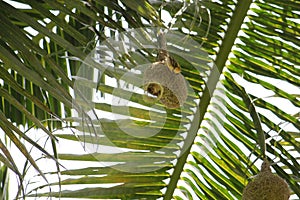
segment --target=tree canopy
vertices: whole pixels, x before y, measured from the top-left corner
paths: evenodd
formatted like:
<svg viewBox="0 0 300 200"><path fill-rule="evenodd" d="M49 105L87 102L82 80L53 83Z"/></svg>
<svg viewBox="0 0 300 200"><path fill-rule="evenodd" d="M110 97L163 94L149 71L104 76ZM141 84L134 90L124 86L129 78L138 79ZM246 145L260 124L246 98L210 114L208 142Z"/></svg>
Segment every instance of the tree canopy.
<svg viewBox="0 0 300 200"><path fill-rule="evenodd" d="M211 0L197 1L115 0L110 1L96 0L15 0L0 2L0 168L0 194L3 199L45 196L68 198L123 199L241 199L244 188L260 170L260 164L267 158L271 163L272 172L280 176L288 183L291 193L291 199L299 199L300 147L300 53L300 0ZM171 60L159 60L159 42L158 33L165 30L165 48ZM8 187L16 187L9 184L8 171L15 173L19 180L20 188L18 194L8 194ZM185 101L179 100L180 107L172 108L166 102L174 92ZM16 148L27 161L21 164L11 148ZM30 129L36 129L45 140L38 139L29 134ZM156 90L154 83L162 81L166 85ZM180 65L181 71L171 71L175 64ZM171 70L157 72L167 65ZM37 176L32 176L27 172L33 169ZM43 162L51 163L54 167L48 168ZM187 97L182 91L186 83ZM184 81L179 83L175 77L180 77ZM65 149L59 148L59 144L65 144Z"/></svg>

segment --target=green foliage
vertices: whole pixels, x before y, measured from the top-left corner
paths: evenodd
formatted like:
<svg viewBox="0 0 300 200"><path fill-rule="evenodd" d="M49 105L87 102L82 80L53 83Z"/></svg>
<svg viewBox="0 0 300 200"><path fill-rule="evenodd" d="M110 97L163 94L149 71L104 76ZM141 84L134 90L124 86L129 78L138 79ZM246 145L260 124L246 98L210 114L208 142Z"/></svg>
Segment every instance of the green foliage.
<svg viewBox="0 0 300 200"><path fill-rule="evenodd" d="M7 167L17 175L22 183L29 168L33 167L46 182L37 184L28 191L22 188L20 195L107 199L241 199L243 189L252 176L258 173L256 162L260 164L264 156L275 162L272 166L275 172L288 182L294 198L300 197L299 180L300 174L299 115L300 57L298 51L300 47L299 2L294 0L218 1L173 1L169 2L138 0L105 1L101 0L63 0L51 1L19 0L23 7L18 7L5 1L0 1L0 128L5 137L0 137L0 162L5 165L1 168L1 198L8 195L3 188L7 187ZM116 58L105 70L96 86L98 94L102 97L110 95L129 101L129 105L118 105L108 102L87 101L94 91L85 89L84 94L76 96L76 88L89 88L93 81L75 79L82 65L93 65L100 69L104 68L103 63L84 63L94 48L106 39L115 37L128 28L152 27L172 29L183 35L182 40L170 37L168 41L171 54L181 66L183 75L191 87L187 100L180 109L169 110L159 103L155 104L155 110L148 112L153 104L146 101L141 93L130 91L130 87L141 89L142 76L132 72L131 68L155 61L155 49L145 46L140 50L121 55L113 48L108 48L106 53ZM88 118L80 108L89 110L91 102L96 112L124 115L127 119L99 118ZM50 149L29 135L23 128L28 129L34 127L45 133ZM141 30L140 35L130 39L138 44L155 44L156 37ZM13 143L27 160L23 172L10 149L9 142ZM66 153L57 148L57 141L66 144L84 144L85 152L70 147ZM90 152L89 145L98 148L117 148L123 150L113 154L106 152ZM194 53L188 53L179 49L190 39L200 44L192 47ZM37 162L41 159L54 161L55 169L41 168ZM173 19L167 24L163 13L169 13ZM31 153L33 148L44 156L37 158ZM117 83L113 86L106 83L109 77ZM91 132L83 135L74 134L70 132ZM141 137L154 131L157 133L149 137ZM49 178L58 174L58 181ZM85 74L91 78L93 69ZM74 110L83 115L74 115Z"/></svg>
<svg viewBox="0 0 300 200"><path fill-rule="evenodd" d="M0 181L1 179L0 188L0 198L4 200L8 199L9 195L8 188L9 185L8 184L9 177L8 179L8 170L7 166L3 165L2 165L0 169Z"/></svg>

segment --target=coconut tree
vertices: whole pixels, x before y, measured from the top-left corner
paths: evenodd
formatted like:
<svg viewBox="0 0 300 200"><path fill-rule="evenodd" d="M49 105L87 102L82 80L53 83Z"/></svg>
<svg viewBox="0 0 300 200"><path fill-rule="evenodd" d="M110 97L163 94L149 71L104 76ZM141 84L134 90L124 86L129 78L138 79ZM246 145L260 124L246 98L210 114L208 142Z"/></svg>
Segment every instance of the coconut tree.
<svg viewBox="0 0 300 200"><path fill-rule="evenodd" d="M249 0L165 1L119 0L108 1L96 0L75 0L55 1L15 0L0 2L0 80L1 174L0 191L3 199L48 196L66 198L123 199L241 199L244 187L259 171L260 164L266 159L271 165L271 170L288 183L292 199L300 198L299 175L300 164L299 159L300 67L299 44L300 32L300 2L296 0ZM18 186L9 184L7 169L18 177ZM7 186L18 188L17 194L8 194ZM17 154L27 159L22 163Z"/></svg>

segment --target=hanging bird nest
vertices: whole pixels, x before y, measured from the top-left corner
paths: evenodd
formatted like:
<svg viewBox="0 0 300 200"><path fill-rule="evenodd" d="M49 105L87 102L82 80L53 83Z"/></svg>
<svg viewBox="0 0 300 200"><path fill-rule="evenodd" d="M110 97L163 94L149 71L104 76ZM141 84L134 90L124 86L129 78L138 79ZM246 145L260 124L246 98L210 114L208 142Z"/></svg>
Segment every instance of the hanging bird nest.
<svg viewBox="0 0 300 200"><path fill-rule="evenodd" d="M145 70L144 75L144 90L150 94L156 96L158 100L168 108L173 109L180 107L185 101L187 97L187 88L185 79L181 73L175 73L169 69L169 67L163 62L157 62L152 64Z"/></svg>
<svg viewBox="0 0 300 200"><path fill-rule="evenodd" d="M290 191L288 185L285 180L278 176L272 173L271 171L269 162L266 160L262 163L261 171L254 179L254 180L249 183L243 191L242 200L288 200L290 195Z"/></svg>

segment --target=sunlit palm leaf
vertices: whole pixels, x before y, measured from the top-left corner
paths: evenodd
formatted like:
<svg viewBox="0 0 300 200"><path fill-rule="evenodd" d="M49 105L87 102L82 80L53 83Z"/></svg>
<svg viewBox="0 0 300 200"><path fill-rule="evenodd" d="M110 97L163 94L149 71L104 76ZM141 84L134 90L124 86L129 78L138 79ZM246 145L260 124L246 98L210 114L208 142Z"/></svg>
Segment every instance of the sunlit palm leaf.
<svg viewBox="0 0 300 200"><path fill-rule="evenodd" d="M290 91L285 91L274 84L278 80L284 80L295 86L299 87L299 68L293 66L298 64L296 56L288 56L284 52L289 51L291 55L295 55L292 50L299 44L295 38L299 35L295 31L299 25L286 17L297 18L296 15L292 14L293 6L283 5L278 1L271 1L280 7L283 6L283 9L278 9L265 2L259 2L256 4L263 9L254 8L248 17L252 20L246 23L248 27L242 29L246 35L239 36L242 42L236 46L240 49L234 51L234 55L238 58L230 58L231 63L227 66L234 76L234 79L242 82L242 78L251 83L258 83L267 90L272 91L274 95L266 96L263 99L252 91L250 96L257 108L263 108L270 111L282 121L279 123L274 123L266 114L263 110L259 109L259 114L262 124L265 125L264 129L267 139L267 155L272 159L280 162L273 166L277 173L285 178L296 195L299 187L296 179L299 175L296 169L299 164L299 160L293 155L298 155L299 151L296 139L288 133L288 129L283 124L291 124L299 131L299 118L287 113L280 108L273 101L269 102L267 98L275 98L290 102L295 108L298 107L299 99ZM226 110L222 112L230 122L223 125L226 131L218 132L222 139L217 142L218 149L211 151L218 155L218 157L225 161L227 165L219 165L217 159L213 163L218 164L218 174L227 173L226 177L239 189L236 194L232 188L224 183L221 178L214 178L215 182L227 188L231 193L219 197L215 194L206 193L206 187L199 185L199 192L193 192L185 187L185 193L190 195L194 194L200 198L205 200L201 195L205 194L206 198L211 199L230 198L234 197L241 198L242 185L246 183L251 175L246 175L247 171L251 171L255 175L257 171L246 156L245 152L237 151L240 149L246 149L254 155L259 156L263 155L259 152L257 132L254 125L249 115L248 107L241 98L240 91L233 85L237 85L230 74L226 74L226 78L223 83L228 91L227 95L229 99ZM234 178L230 177L225 166L230 166L230 170L236 176L240 176L241 183L233 183ZM201 167L207 167L201 155L193 154L194 159L198 160ZM291 150L281 145L286 140L294 144ZM191 175L189 179L182 177L186 184L191 185L190 181L196 178ZM226 154L220 152L223 141L226 145ZM275 28L287 32L286 36L276 32ZM232 138L232 135L237 146L228 139L228 132ZM200 169L197 170L202 177L207 172ZM211 170L209 174L213 174L214 165L205 170ZM262 76L266 76L274 78L273 80L266 79ZM232 159L236 156L240 159L238 160ZM238 78L235 73L239 74L241 78ZM211 159L215 156L207 155ZM293 34L288 34L293 29ZM234 157L228 157L231 153ZM292 24L287 28L287 24ZM280 17L274 13L274 10ZM201 147L203 144L197 144ZM236 163L240 163L237 167ZM210 181L214 180L206 178Z"/></svg>
<svg viewBox="0 0 300 200"><path fill-rule="evenodd" d="M53 189L51 195L59 197L113 198L180 199L240 199L244 187L250 177L258 172L257 164L253 165L253 161L262 156L259 146L263 147L261 136L260 121L266 138L266 155L277 163L273 167L277 173L287 181L295 196L299 196L299 128L299 97L292 91L286 91L280 84L299 88L299 21L299 3L295 1L277 1L273 0L259 1L217 1L171 2L164 4L154 1L55 1L21 1L26 4L31 5L31 9L16 9L4 2L0 2L0 9L4 11L1 15L1 41L0 45L1 75L4 85L1 89L1 110L4 114L0 121L1 127L13 142L19 143L12 130L46 154L39 145L21 134L5 116L18 124L33 124L38 127L43 127L39 121L51 117L63 118L73 126L66 128L77 133L85 132L90 134L67 134L63 132L54 135L62 142L81 143L87 152L62 152L55 155L68 168L62 172L62 182L54 181L50 184ZM104 41L107 35L116 36L127 27L134 28L152 25L162 26L160 8L175 16L171 23L172 28L177 28L179 32L198 42L199 54L173 54L182 67L182 73L191 86L188 99L181 110L165 111L163 104L157 104L157 110L148 111L152 104L144 101L142 94L119 85L109 86L105 84L108 77L141 88L137 74L128 73L130 69L138 64L144 64L154 62L153 50L145 48L115 60L114 67L107 68L98 84L89 80L79 81L74 77L88 54L97 45L97 40ZM84 88L96 85L100 96L112 95L136 104L129 105L115 105L110 102L87 101L93 94L91 90L84 91L74 102L68 90L74 87L74 82ZM73 105L77 110L80 105L83 109L90 108L90 102L96 111L133 117L135 120L121 119L97 119L89 118L85 115L72 116L70 110ZM2 144L1 162L5 163L10 169L18 173L11 156ZM35 196L36 191L45 196L49 196L47 189L49 185L32 186L31 196ZM271 99L276 99L294 107L296 113L290 113ZM104 149L108 146L124 150L115 154L94 151ZM262 96L248 87L259 85L268 95ZM20 142L19 148L34 167L35 163ZM151 137L138 137L154 130L160 130ZM217 65L212 71L209 64L212 57ZM39 32L35 36L24 27L30 27ZM61 123L50 123L48 127L60 127ZM203 48L211 57L202 56ZM113 48L108 48L106 52L116 53ZM53 171L46 174L48 178L57 172ZM96 167L82 166L84 162ZM103 69L103 63L98 64L98 69ZM60 183L62 191L55 190ZM219 76L225 67L224 76ZM52 138L52 133L43 128ZM179 156L178 152L184 150L183 154ZM15 101L19 101L14 105L10 104ZM211 94L217 88L212 98ZM149 122L153 117L155 122ZM10 124L6 129L4 124ZM188 36L187 30L192 31ZM250 108L254 105L256 110Z"/></svg>

